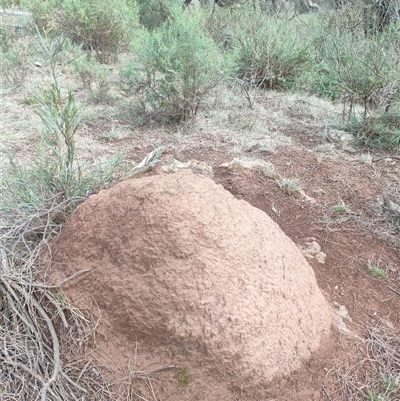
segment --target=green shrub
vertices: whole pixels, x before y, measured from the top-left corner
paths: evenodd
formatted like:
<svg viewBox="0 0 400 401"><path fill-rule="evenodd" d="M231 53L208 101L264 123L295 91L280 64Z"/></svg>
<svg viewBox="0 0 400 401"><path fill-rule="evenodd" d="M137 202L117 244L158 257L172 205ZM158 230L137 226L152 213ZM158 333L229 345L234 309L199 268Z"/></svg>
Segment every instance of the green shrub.
<svg viewBox="0 0 400 401"><path fill-rule="evenodd" d="M66 0L59 2L52 0L31 0L29 3L36 23L39 28L62 34L69 37L77 44L82 44L85 49L93 51L100 62L107 62L117 57L118 53L126 49L138 24L138 11L134 0Z"/></svg>
<svg viewBox="0 0 400 401"><path fill-rule="evenodd" d="M398 61L396 52L389 38L383 36L368 38L363 36L348 34L341 34L339 35L331 35L326 38L327 52L327 59L330 64L332 71L337 74L338 80L338 85L341 89L343 95L348 101L349 107L347 111L348 117L353 116L356 111L354 107L356 103L362 104L362 118L366 118L369 108L381 105L387 106L392 99L397 97L398 88L392 84L400 78L398 66Z"/></svg>
<svg viewBox="0 0 400 401"><path fill-rule="evenodd" d="M133 89L139 97L142 107L156 114L159 119L170 121L183 121L191 119L196 115L202 102L213 92L216 87L224 79L224 75L231 66L229 58L224 58L217 46L204 28L201 11L188 12L179 7L173 9L173 18L158 29L150 32L142 30L133 44L134 60L121 71L125 87Z"/></svg>
<svg viewBox="0 0 400 401"><path fill-rule="evenodd" d="M238 78L245 80L251 86L273 89L290 89L295 87L300 80L302 75L309 69L312 62L312 54L309 41L297 21L290 22L271 17L261 13L247 10L239 13L235 22L234 35L238 72Z"/></svg>
<svg viewBox="0 0 400 401"><path fill-rule="evenodd" d="M21 0L21 3L24 8L32 12L33 22L34 25L41 30L45 29L47 30L54 29L54 14L57 8L61 8L60 3L62 2L57 2L57 0Z"/></svg>
<svg viewBox="0 0 400 401"><path fill-rule="evenodd" d="M328 62L324 60L319 63L315 63L313 67L310 69L310 73L308 79L308 85L307 89L312 93L318 96L322 97L327 98L333 101L339 100L341 96L341 90L338 84L338 75L332 69Z"/></svg>
<svg viewBox="0 0 400 401"><path fill-rule="evenodd" d="M380 111L376 112L362 120L352 118L345 123L341 128L352 133L358 143L371 147L385 149L391 149L400 152L400 110L398 109L390 112Z"/></svg>
<svg viewBox="0 0 400 401"><path fill-rule="evenodd" d="M352 132L358 141L369 146L375 146L385 148L399 149L400 139L399 112L398 105L400 98L400 70L398 62L398 52L396 48L396 43L399 39L398 32L389 30L379 35L369 36L359 30L355 32L339 32L335 30L331 34L325 36L322 54L323 62L326 67L324 78L335 77L337 84L330 87L330 91L339 93L343 102L343 128Z"/></svg>
<svg viewBox="0 0 400 401"><path fill-rule="evenodd" d="M231 51L234 47L234 38L235 36L234 31L236 24L230 9L225 8L219 9L219 8L214 10L211 14L206 20L205 26L207 30L217 45L224 51Z"/></svg>
<svg viewBox="0 0 400 401"><path fill-rule="evenodd" d="M78 110L71 90L65 96L61 92L61 88L56 80L36 98L40 106L38 112L44 126L40 140L36 145L36 151L34 156L28 163L20 164L14 155L9 155L9 162L5 169L6 173L2 179L3 194L8 204L17 205L21 208L40 208L51 198L57 195L64 199L68 199L78 196L85 196L99 189L108 182L121 161L120 155L112 158L103 166L86 166L78 165L75 156L75 141L74 136L79 124Z"/></svg>
<svg viewBox="0 0 400 401"><path fill-rule="evenodd" d="M182 7L183 1L181 0L137 0L139 8L139 13L140 23L145 27L150 30L155 29L159 27L171 17L173 13L171 9L178 5Z"/></svg>
<svg viewBox="0 0 400 401"><path fill-rule="evenodd" d="M0 0L0 8L5 9L13 8L14 7L19 7L21 2L20 0Z"/></svg>
<svg viewBox="0 0 400 401"><path fill-rule="evenodd" d="M80 80L84 88L89 90L91 94L91 99L95 104L108 103L111 101L110 89L111 85L109 77L109 67L97 61L95 57L91 56L82 56L75 59L72 64L75 74Z"/></svg>
<svg viewBox="0 0 400 401"><path fill-rule="evenodd" d="M0 66L1 74L4 78L3 82L11 86L20 86L24 85L27 74L29 69L28 58L25 49L8 49L8 51L4 51L0 50Z"/></svg>
<svg viewBox="0 0 400 401"><path fill-rule="evenodd" d="M0 51L4 51L4 52L8 51L9 47L9 44L10 40L8 31L4 28L5 27L0 26Z"/></svg>
<svg viewBox="0 0 400 401"><path fill-rule="evenodd" d="M332 67L329 61L329 49L327 45L327 31L331 34L337 34L336 30L333 30L329 25L330 12L322 16L310 15L308 23L309 33L309 37L311 42L310 47L312 48L313 58L313 62L307 74L304 75L303 85L306 90L318 96L327 98L333 101L340 99L342 92L340 87L338 84L338 74ZM334 32L330 32L331 28Z"/></svg>

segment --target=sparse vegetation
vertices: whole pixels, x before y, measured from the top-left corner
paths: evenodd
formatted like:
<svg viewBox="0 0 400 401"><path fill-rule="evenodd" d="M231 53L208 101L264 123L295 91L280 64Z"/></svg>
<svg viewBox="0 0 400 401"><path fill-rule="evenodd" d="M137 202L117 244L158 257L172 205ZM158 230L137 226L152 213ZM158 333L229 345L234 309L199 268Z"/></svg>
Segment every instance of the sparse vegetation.
<svg viewBox="0 0 400 401"><path fill-rule="evenodd" d="M48 57L48 63L51 73L50 79L44 90L38 93L34 100L39 104L37 112L44 126L41 135L41 139L36 146L36 157L32 159L30 166L20 164L14 155L9 155L8 175L3 178L3 186L6 191L7 201L20 207L39 208L43 207L49 199L58 196L61 201L75 197L88 196L91 191L96 191L110 181L115 170L121 163L122 159L120 155L110 159L105 165L92 168L79 166L75 154L75 136L80 123L78 107L71 90L62 88L57 70L59 59L62 49L62 41L51 41L47 43L43 37L41 41L42 50Z"/></svg>
<svg viewBox="0 0 400 401"><path fill-rule="evenodd" d="M7 84L14 87L18 87L24 85L25 81L29 68L27 56L25 49L15 49L11 48L6 51L0 50L0 67L3 72L4 79L2 80L3 84Z"/></svg>
<svg viewBox="0 0 400 401"><path fill-rule="evenodd" d="M185 387L189 386L190 382L190 377L188 373L186 368L181 366L178 369L174 376L174 378L181 386Z"/></svg>
<svg viewBox="0 0 400 401"><path fill-rule="evenodd" d="M277 174L274 165L271 163L266 163L260 170L262 174L266 177L270 179L274 179L275 178Z"/></svg>
<svg viewBox="0 0 400 401"><path fill-rule="evenodd" d="M344 214L349 212L349 211L346 205L342 202L333 206L332 205L332 210L337 213L342 213Z"/></svg>
<svg viewBox="0 0 400 401"><path fill-rule="evenodd" d="M287 193L287 194L292 195L297 192L299 192L302 188L300 181L298 178L288 178L282 177L284 178L277 179L276 181L281 190L282 190Z"/></svg>
<svg viewBox="0 0 400 401"><path fill-rule="evenodd" d="M359 352L357 357L358 365L346 366L337 366L335 372L341 383L340 393L344 398L362 401L366 400L371 401L394 401L398 399L400 387L398 377L399 371L397 350L400 344L400 338L391 330L386 328L367 326L367 334L366 339L359 343Z"/></svg>
<svg viewBox="0 0 400 401"><path fill-rule="evenodd" d="M93 56L89 55L87 56L83 55L83 56L76 58L72 63L75 73L80 80L84 88L89 90L91 95L90 98L94 104L106 103L105 104L112 102L112 98L110 94L110 89L111 85L109 75L109 66L102 64Z"/></svg>
<svg viewBox="0 0 400 401"><path fill-rule="evenodd" d="M387 269L381 266L382 264L380 260L376 261L374 259L370 259L368 262L367 269L368 274L374 277L383 278L387 278L388 274Z"/></svg>

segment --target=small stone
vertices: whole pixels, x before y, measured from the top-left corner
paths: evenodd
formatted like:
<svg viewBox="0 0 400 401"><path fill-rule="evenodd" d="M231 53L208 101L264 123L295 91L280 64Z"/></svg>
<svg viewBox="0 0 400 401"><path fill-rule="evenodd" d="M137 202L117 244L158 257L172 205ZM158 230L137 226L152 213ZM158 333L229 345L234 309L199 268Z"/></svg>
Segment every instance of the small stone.
<svg viewBox="0 0 400 401"><path fill-rule="evenodd" d="M317 263L324 264L326 259L326 254L322 252L318 252L315 256L315 259L319 262Z"/></svg>
<svg viewBox="0 0 400 401"><path fill-rule="evenodd" d="M395 326L394 325L390 320L381 318L382 319L380 319L382 323L383 323L388 327L391 329L394 329Z"/></svg>
<svg viewBox="0 0 400 401"><path fill-rule="evenodd" d="M313 204L317 203L315 199L307 195L303 189L301 189L297 192L300 194L301 198L302 198L306 201L312 204Z"/></svg>
<svg viewBox="0 0 400 401"><path fill-rule="evenodd" d="M344 319L350 322L352 322L352 318L350 316L347 308L346 307L346 306L340 304L334 301L334 302L331 303L332 308L334 309L334 313Z"/></svg>
<svg viewBox="0 0 400 401"><path fill-rule="evenodd" d="M302 249L302 252L305 257L312 259L314 259L315 252L313 250L309 249Z"/></svg>
<svg viewBox="0 0 400 401"><path fill-rule="evenodd" d="M169 173L175 173L179 171L186 171L184 170L190 171L195 174L207 176L213 179L213 171L212 167L208 165L204 162L200 162L196 160L192 160L185 163L179 161L173 158L169 159L161 168L162 171Z"/></svg>
<svg viewBox="0 0 400 401"><path fill-rule="evenodd" d="M247 169L258 169L269 168L271 167L270 163L267 162L261 159L257 159L243 158L244 159L234 158L231 162L222 164L218 167L226 167L231 169L236 167Z"/></svg>

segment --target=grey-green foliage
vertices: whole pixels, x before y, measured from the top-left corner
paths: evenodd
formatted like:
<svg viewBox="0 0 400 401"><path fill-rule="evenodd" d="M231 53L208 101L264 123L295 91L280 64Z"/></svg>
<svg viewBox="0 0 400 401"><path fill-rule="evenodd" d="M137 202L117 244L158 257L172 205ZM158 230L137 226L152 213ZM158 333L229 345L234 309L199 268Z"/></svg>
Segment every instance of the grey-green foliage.
<svg viewBox="0 0 400 401"><path fill-rule="evenodd" d="M334 32L325 37L325 59L329 66L329 74L336 76L336 88L344 102L344 122L360 141L368 145L398 149L400 145L399 107L400 95L400 70L396 43L399 39L398 32L394 30L388 30L378 35L366 35L362 32Z"/></svg>
<svg viewBox="0 0 400 401"><path fill-rule="evenodd" d="M237 64L237 74L239 78L244 80L253 86L271 89L293 89L299 81L303 73L309 69L312 61L312 54L308 37L303 33L303 29L298 21L286 21L247 9L237 14L231 24L234 38L236 60Z"/></svg>
<svg viewBox="0 0 400 401"><path fill-rule="evenodd" d="M165 22L171 17L173 12L172 9L177 6L183 6L183 0L137 0L138 5L139 9L139 13L140 23L145 27L150 30L155 29Z"/></svg>
<svg viewBox="0 0 400 401"><path fill-rule="evenodd" d="M0 65L1 75L4 77L3 84L14 86L22 86L25 82L28 70L29 70L28 57L26 53L23 49L14 48L10 48L4 51L0 49Z"/></svg>
<svg viewBox="0 0 400 401"><path fill-rule="evenodd" d="M56 0L29 0L27 3L33 14L36 24L39 28L70 37L75 43L82 44L84 48L92 51L101 62L107 62L116 58L119 52L126 50L133 34L138 25L138 11L135 0L65 0L61 2Z"/></svg>
<svg viewBox="0 0 400 401"><path fill-rule="evenodd" d="M363 109L363 117L365 117L369 108L374 107L390 108L391 102L398 97L399 86L395 84L400 78L398 64L398 59L392 35L386 34L375 37L342 33L338 35L331 35L326 38L327 56L331 69L337 74L338 85L349 101L349 114L354 113L354 102L362 103Z"/></svg>
<svg viewBox="0 0 400 401"><path fill-rule="evenodd" d="M9 48L10 37L9 33L5 27L0 26L0 51L7 51Z"/></svg>
<svg viewBox="0 0 400 401"><path fill-rule="evenodd" d="M77 57L72 63L74 72L81 82L84 88L90 91L92 102L97 104L102 103L109 103L112 99L110 95L110 90L111 84L109 76L109 66L102 64L93 56L84 56Z"/></svg>
<svg viewBox="0 0 400 401"><path fill-rule="evenodd" d="M188 11L179 7L173 9L173 17L159 28L152 31L142 30L135 39L132 49L135 57L122 72L125 87L133 89L137 96L142 97L142 103L150 111L160 119L171 121L181 121L188 120L194 117L198 111L201 104L224 79L231 66L230 58L222 55L218 47L204 28L203 16L200 10Z"/></svg>
<svg viewBox="0 0 400 401"><path fill-rule="evenodd" d="M13 7L19 7L21 2L20 0L0 0L0 7L4 9L12 8Z"/></svg>

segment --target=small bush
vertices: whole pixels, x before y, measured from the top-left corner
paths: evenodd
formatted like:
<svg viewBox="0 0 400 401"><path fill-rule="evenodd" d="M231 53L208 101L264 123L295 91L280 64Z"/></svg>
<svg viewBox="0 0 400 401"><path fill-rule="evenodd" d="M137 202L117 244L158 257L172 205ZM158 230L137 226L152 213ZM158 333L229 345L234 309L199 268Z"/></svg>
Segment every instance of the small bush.
<svg viewBox="0 0 400 401"><path fill-rule="evenodd" d="M400 87L392 82L397 82L400 77L398 69L398 59L393 44L390 43L392 38L384 36L377 38L368 38L359 35L343 34L335 36L332 35L327 38L327 50L328 58L331 68L338 76L338 84L342 90L343 97L348 101L347 117L355 115L355 104L359 102L362 106L362 118L366 118L369 108L373 108L382 105L386 108L398 95Z"/></svg>
<svg viewBox="0 0 400 401"><path fill-rule="evenodd" d="M10 49L4 52L0 50L0 67L1 73L5 79L3 82L11 86L20 86L24 85L25 81L29 68L27 59L28 55L26 54L25 49Z"/></svg>
<svg viewBox="0 0 400 401"><path fill-rule="evenodd" d="M343 129L352 133L355 137L358 143L374 148L387 149L391 149L396 151L400 151L400 111L395 112L379 112L360 121L353 118L344 125Z"/></svg>
<svg viewBox="0 0 400 401"><path fill-rule="evenodd" d="M309 41L306 37L302 37L302 29L294 20L290 23L261 13L246 10L239 14L235 22L234 33L235 53L238 67L237 74L238 78L245 80L250 86L272 89L290 89L295 87L304 73L309 69L312 61L312 54Z"/></svg>
<svg viewBox="0 0 400 401"><path fill-rule="evenodd" d="M360 143L370 146L382 148L399 149L400 141L399 110L398 106L400 98L400 71L398 61L398 48L399 32L388 28L384 33L373 35L368 35L356 24L354 30L344 30L333 24L328 14L327 20L320 25L320 34L314 36L315 64L309 75L309 80L312 92L335 99L341 98L343 105L343 124L340 128L351 132Z"/></svg>
<svg viewBox="0 0 400 401"><path fill-rule="evenodd" d="M113 174L122 161L120 154L110 159L103 165L93 166L79 165L76 160L74 136L79 124L78 110L73 96L70 90L66 95L62 94L58 83L54 82L37 98L40 105L38 113L43 123L44 127L40 141L36 144L35 155L28 163L21 164L14 155L9 155L9 164L4 168L5 173L2 182L4 200L10 205L17 206L21 209L41 209L49 199L58 197L58 202L76 197L85 197L105 186L111 179Z"/></svg>
<svg viewBox="0 0 400 401"><path fill-rule="evenodd" d="M109 103L111 100L110 89L111 85L109 77L109 67L98 62L94 56L81 56L74 60L72 64L75 73L80 80L84 88L89 90L91 94L91 99L95 104L104 103Z"/></svg>
<svg viewBox="0 0 400 401"><path fill-rule="evenodd" d="M219 83L224 79L224 75L230 67L229 58L224 58L216 45L203 27L202 15L200 11L192 12L183 11L181 7L173 9L173 18L158 29L150 32L143 30L137 36L132 48L136 58L121 70L125 88L134 90L138 96L141 107L151 111L157 118L166 121L185 121L194 118L205 98L211 94Z"/></svg>
<svg viewBox="0 0 400 401"><path fill-rule="evenodd" d="M9 33L4 27L0 26L0 51L5 52L7 52L9 49L10 40Z"/></svg>
<svg viewBox="0 0 400 401"><path fill-rule="evenodd" d="M127 48L138 23L138 14L135 0L66 0L62 2L57 2L53 0L30 0L30 6L37 26L43 29L50 30L55 33L60 33L71 38L75 43L80 44L87 50L93 51L100 62L107 62L116 58L119 52Z"/></svg>
<svg viewBox="0 0 400 401"><path fill-rule="evenodd" d="M173 12L172 10L174 6L182 6L183 2L182 0L138 0L139 10L139 16L140 22L146 29L152 30L158 28L172 16Z"/></svg>

